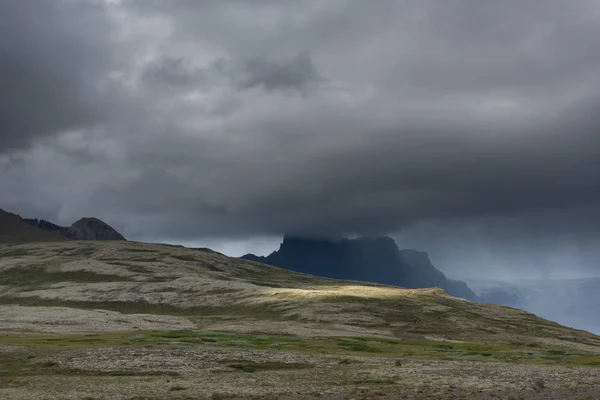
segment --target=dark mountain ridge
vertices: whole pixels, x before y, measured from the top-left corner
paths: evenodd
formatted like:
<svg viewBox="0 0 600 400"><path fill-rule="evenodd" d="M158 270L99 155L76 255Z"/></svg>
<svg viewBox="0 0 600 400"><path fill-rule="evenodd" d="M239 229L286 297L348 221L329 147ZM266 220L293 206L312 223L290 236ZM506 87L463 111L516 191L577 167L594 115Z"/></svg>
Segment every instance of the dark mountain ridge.
<svg viewBox="0 0 600 400"><path fill-rule="evenodd" d="M432 265L427 253L414 250L400 250L392 238L386 237L364 237L353 239L332 240L296 237L286 235L279 249L266 257L249 254L243 256L242 258L299 272L336 279L358 280L412 288L439 287L454 296L477 301L479 297L463 282L449 279Z"/></svg>
<svg viewBox="0 0 600 400"><path fill-rule="evenodd" d="M69 227L60 226L46 220L40 219L27 219L0 209L0 243L17 243L40 242L67 240L126 240L122 235L113 228L104 222L96 218L82 218Z"/></svg>
<svg viewBox="0 0 600 400"><path fill-rule="evenodd" d="M34 228L23 220L18 215L10 213L0 209L0 243L17 244L33 242L45 242L66 240L66 238L55 232Z"/></svg>
<svg viewBox="0 0 600 400"><path fill-rule="evenodd" d="M46 231L55 233L65 237L71 240L126 240L122 235L113 228L104 222L96 218L91 217L87 217L79 220L69 227L60 226L46 220L34 219L23 219L24 222L36 228Z"/></svg>

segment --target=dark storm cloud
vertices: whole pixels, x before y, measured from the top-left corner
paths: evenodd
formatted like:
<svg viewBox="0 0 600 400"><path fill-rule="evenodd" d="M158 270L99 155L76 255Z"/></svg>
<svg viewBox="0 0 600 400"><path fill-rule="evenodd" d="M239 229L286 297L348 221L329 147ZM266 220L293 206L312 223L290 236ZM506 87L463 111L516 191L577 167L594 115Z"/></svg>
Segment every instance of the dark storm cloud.
<svg viewBox="0 0 600 400"><path fill-rule="evenodd" d="M99 2L6 2L14 18L3 23L3 60L26 60L31 75L19 75L2 64L2 84L10 85L9 96L3 95L3 147L25 147L31 135L59 132L54 139L24 150L23 163L2 162L3 204L42 203L64 223L84 215L96 216L122 224L125 236L140 239L192 240L209 237L244 237L292 232L309 234L382 233L402 231L421 224L490 225L521 238L543 237L550 249L551 239L591 248L588 241L600 238L599 228L593 225L600 202L600 73L598 7L596 2L530 1L483 2L474 0L365 2L361 1L136 1L103 3ZM481 227L491 242L504 241ZM565 228L565 234L554 235L556 223ZM46 10L42 19L34 5ZM27 94L11 102L10 95ZM94 87L81 82L103 82Z"/></svg>
<svg viewBox="0 0 600 400"><path fill-rule="evenodd" d="M301 53L288 60L273 61L265 57L257 57L245 60L220 59L203 68L192 68L185 65L185 59L166 57L149 64L143 74L143 82L152 87L158 85L158 89L165 89L164 85L181 90L191 90L198 89L201 85L208 86L214 86L216 80L222 79L230 82L231 85L240 90L259 87L268 90L285 90L292 89L298 91L303 91L324 81L316 69L309 54Z"/></svg>
<svg viewBox="0 0 600 400"><path fill-rule="evenodd" d="M32 139L66 130L87 127L103 121L106 117L106 104L99 87L99 78L107 71L109 60L108 38L110 27L102 6L88 2L30 0L26 1L8 0L0 3L0 150L22 148L29 145Z"/></svg>
<svg viewBox="0 0 600 400"><path fill-rule="evenodd" d="M249 88L261 86L268 90L283 89L305 89L308 85L319 82L322 79L316 69L309 55L305 54L300 54L291 60L279 63L273 62L265 58L252 59L246 62L243 69L239 83L240 87L245 88Z"/></svg>
<svg viewBox="0 0 600 400"><path fill-rule="evenodd" d="M144 72L143 79L150 85L158 84L172 86L178 88L187 87L192 88L204 81L201 71L190 71L184 64L184 60L180 58L179 59L167 57L165 57L149 65Z"/></svg>

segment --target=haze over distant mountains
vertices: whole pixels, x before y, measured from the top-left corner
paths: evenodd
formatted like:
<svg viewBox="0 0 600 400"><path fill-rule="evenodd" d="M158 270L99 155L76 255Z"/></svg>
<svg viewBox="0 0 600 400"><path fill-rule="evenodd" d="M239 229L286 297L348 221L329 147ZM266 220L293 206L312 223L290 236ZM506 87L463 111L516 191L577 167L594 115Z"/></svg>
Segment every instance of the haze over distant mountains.
<svg viewBox="0 0 600 400"><path fill-rule="evenodd" d="M587 330L591 332L600 333L600 320L598 314L600 307L600 278L585 278L581 279L552 279L503 281L476 280L466 279L470 287L479 295L482 302L505 305L526 310L564 325Z"/></svg>
<svg viewBox="0 0 600 400"><path fill-rule="evenodd" d="M463 282L449 279L432 265L427 253L414 250L400 250L392 238L386 237L363 237L356 239L333 240L296 237L286 235L279 249L266 257L261 257L251 254L244 255L242 258L288 269L299 272L332 278L365 281L399 286L410 288L439 287L454 296L476 301L479 297Z"/></svg>

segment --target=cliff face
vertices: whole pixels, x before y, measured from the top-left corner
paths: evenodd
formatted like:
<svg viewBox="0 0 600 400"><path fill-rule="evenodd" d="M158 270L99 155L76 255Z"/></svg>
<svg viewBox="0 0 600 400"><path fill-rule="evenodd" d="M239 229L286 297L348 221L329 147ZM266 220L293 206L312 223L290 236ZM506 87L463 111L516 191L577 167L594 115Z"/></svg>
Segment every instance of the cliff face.
<svg viewBox="0 0 600 400"><path fill-rule="evenodd" d="M339 279L359 280L412 288L439 287L454 296L472 300L478 299L474 292L463 282L451 280L433 266L426 253L413 250L400 250L392 238L386 237L347 239L337 241L285 236L279 250L266 257L258 257L251 254L243 256L242 258L309 274Z"/></svg>

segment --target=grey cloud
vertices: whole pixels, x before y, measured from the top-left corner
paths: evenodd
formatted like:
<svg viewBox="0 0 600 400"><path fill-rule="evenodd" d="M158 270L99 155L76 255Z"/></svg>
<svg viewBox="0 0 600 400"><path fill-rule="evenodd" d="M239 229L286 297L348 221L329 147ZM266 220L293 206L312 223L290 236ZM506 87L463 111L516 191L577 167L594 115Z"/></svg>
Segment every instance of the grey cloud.
<svg viewBox="0 0 600 400"><path fill-rule="evenodd" d="M178 88L187 87L192 88L204 81L202 71L190 71L190 69L184 65L184 60L180 58L179 59L168 57L166 57L152 63L144 69L143 80L150 85L157 84L155 83L171 86Z"/></svg>
<svg viewBox="0 0 600 400"><path fill-rule="evenodd" d="M595 2L532 1L480 2L467 0L431 1L303 1L143 1L105 6L81 5L86 27L46 23L37 29L34 5L48 8L49 21L58 20L58 11L73 12L73 3L12 2L9 8L22 12L10 26L13 37L26 37L25 47L3 47L3 59L16 60L23 53L37 64L31 79L51 82L39 97L27 84L5 69L0 79L5 84L17 82L28 100L5 101L12 112L1 115L7 122L2 147L21 147L25 155L24 162L4 164L0 184L11 190L0 201L15 207L22 201L26 212L48 206L61 224L85 214L121 223L126 237L148 240L193 241L201 238L275 236L287 231L312 234L375 234L400 232L402 241L423 249L433 249L434 260L459 259L457 240L448 245L452 232L474 243L479 234L482 247L497 255L520 240L538 253L553 249L582 248L581 264L591 271L592 248L600 239L600 230L588 221L598 220L600 199L599 75L600 59L595 50L600 34L594 17L599 11ZM81 127L76 139L63 133L27 148L28 139L15 139L15 131L42 135ZM74 76L109 83L104 93L82 84ZM56 41L61 49L46 52L41 44ZM81 40L66 36L65 32L87 32Z"/></svg>
<svg viewBox="0 0 600 400"><path fill-rule="evenodd" d="M91 2L51 1L34 0L28 1L9 0L2 2L0 16L0 151L10 148L16 149L28 146L33 138L54 134L61 131L86 127L103 122L107 117L107 103L97 87L110 62L109 37L111 27L102 6Z"/></svg>
<svg viewBox="0 0 600 400"><path fill-rule="evenodd" d="M243 88L249 88L261 86L268 90L281 89L297 89L302 90L307 89L309 85L317 83L323 79L317 71L310 57L306 54L299 54L293 59L279 63L270 61L265 58L258 58L247 61L244 65L244 69L239 84Z"/></svg>
<svg viewBox="0 0 600 400"><path fill-rule="evenodd" d="M202 68L194 68L186 65L183 58L165 57L149 64L144 71L142 78L143 82L152 87L157 86L159 90L166 86L178 90L206 90L219 84L219 81L225 81L237 90L244 90L258 87L268 90L293 90L303 92L325 81L317 71L310 56L305 53L301 53L290 59L278 60L271 60L264 56L244 60L224 59L219 59Z"/></svg>

